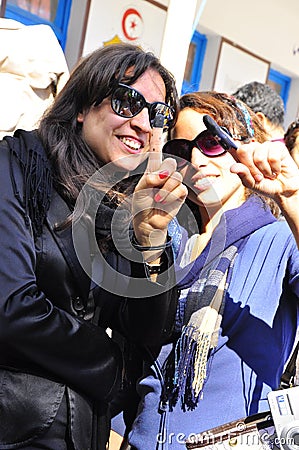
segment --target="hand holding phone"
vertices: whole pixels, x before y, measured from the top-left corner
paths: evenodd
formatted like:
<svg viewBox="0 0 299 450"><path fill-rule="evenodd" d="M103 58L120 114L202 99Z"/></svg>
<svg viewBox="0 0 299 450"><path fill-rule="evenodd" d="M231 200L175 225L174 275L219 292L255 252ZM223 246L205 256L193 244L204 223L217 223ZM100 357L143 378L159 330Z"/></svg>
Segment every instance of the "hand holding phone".
<svg viewBox="0 0 299 450"><path fill-rule="evenodd" d="M209 115L204 115L203 120L204 124L209 132L214 136L222 147L226 150L233 149L237 150L238 149L238 145L228 133L224 131L224 129L219 126Z"/></svg>

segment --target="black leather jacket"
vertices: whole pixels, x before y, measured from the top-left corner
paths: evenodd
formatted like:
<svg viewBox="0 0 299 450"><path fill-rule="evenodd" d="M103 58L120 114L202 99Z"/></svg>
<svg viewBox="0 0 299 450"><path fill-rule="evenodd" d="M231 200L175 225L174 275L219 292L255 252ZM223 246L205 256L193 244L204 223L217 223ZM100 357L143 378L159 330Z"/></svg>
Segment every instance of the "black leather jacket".
<svg viewBox="0 0 299 450"><path fill-rule="evenodd" d="M106 332L107 328L115 329L139 344L156 345L165 340L171 331L176 302L171 290L148 298L130 299L111 294L97 286L91 290L90 280L78 261L73 245L71 227L55 232L55 225L68 216L69 208L57 193L53 190L51 203L41 234L37 239L33 239L32 230L24 218L24 181L22 169L14 155L10 155L6 141L1 141L0 146L0 187L2 199L0 205L1 242L0 285L0 449L13 449L29 443L51 425L63 397L66 393L73 416L72 425L72 435L78 450L103 449L110 423L106 421L106 406L118 387L122 368L122 359L120 350ZM88 257L90 253L88 234L82 244ZM119 254L113 258L119 268L125 263ZM104 422L106 429L100 428Z"/></svg>

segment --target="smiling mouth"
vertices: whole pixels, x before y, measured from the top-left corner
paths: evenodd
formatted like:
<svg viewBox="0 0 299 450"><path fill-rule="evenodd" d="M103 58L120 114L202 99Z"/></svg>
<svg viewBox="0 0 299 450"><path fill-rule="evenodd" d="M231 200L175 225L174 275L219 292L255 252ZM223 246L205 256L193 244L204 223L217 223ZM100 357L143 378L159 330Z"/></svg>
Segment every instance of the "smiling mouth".
<svg viewBox="0 0 299 450"><path fill-rule="evenodd" d="M129 150L135 153L137 153L141 151L141 143L138 142L134 140L128 139L130 138L120 137L119 140L129 148Z"/></svg>
<svg viewBox="0 0 299 450"><path fill-rule="evenodd" d="M207 188L211 186L217 178L216 176L206 176L206 177L196 180L195 184L194 182L194 187L201 190Z"/></svg>

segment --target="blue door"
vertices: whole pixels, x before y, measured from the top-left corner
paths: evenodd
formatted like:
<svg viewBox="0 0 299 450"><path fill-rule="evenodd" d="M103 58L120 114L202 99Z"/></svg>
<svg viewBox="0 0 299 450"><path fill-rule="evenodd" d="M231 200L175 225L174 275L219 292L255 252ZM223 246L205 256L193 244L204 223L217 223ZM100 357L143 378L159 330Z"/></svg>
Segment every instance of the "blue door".
<svg viewBox="0 0 299 450"><path fill-rule="evenodd" d="M192 38L189 48L186 65L183 83L182 90L182 94L189 92L193 92L198 90L199 88L202 70L202 67L206 49L207 41L206 36L195 31Z"/></svg>
<svg viewBox="0 0 299 450"><path fill-rule="evenodd" d="M282 98L284 103L285 109L286 107L287 101L288 99L291 82L291 78L283 74L282 73L272 69L270 69L268 76L267 84L269 84Z"/></svg>

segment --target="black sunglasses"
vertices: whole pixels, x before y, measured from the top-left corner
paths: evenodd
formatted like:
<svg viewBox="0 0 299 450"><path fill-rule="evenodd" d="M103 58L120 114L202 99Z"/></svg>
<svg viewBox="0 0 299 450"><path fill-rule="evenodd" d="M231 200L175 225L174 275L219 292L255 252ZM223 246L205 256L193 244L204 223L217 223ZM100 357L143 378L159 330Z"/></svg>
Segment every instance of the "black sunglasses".
<svg viewBox="0 0 299 450"><path fill-rule="evenodd" d="M178 169L182 169L189 162L191 162L192 150L195 147L199 149L205 156L212 158L220 156L227 152L227 146L223 138L213 134L208 130L204 130L197 135L194 140L178 139L169 140L163 147L163 153L177 157L177 165ZM236 135L232 135L225 127L219 127L224 133L229 135L229 137L242 141L246 140L249 138Z"/></svg>
<svg viewBox="0 0 299 450"><path fill-rule="evenodd" d="M113 111L118 115L125 118L131 118L137 115L146 107L149 112L149 116L151 127L153 127L155 119L158 115L162 115L164 118L164 123L163 127L165 131L172 125L174 118L174 111L172 107L162 102L157 102L149 103L145 100L144 96L135 89L130 86L120 83L111 94L111 106Z"/></svg>

